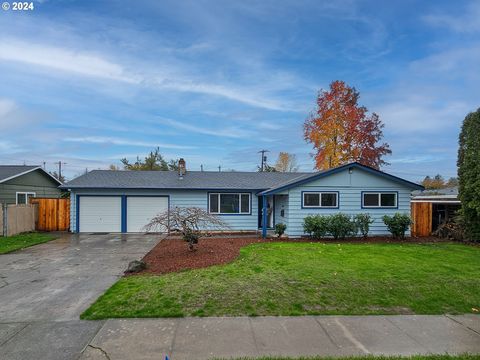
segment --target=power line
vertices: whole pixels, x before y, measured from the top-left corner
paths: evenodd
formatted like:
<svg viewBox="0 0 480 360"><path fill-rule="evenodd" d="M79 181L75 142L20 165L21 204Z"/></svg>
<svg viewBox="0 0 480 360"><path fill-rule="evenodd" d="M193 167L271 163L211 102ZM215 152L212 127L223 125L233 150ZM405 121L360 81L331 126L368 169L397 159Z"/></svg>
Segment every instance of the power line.
<svg viewBox="0 0 480 360"><path fill-rule="evenodd" d="M267 156L266 158L265 153L269 152L269 150L261 149L263 150L258 151L258 153L261 153L261 172L265 171L264 170L265 164L266 164Z"/></svg>
<svg viewBox="0 0 480 360"><path fill-rule="evenodd" d="M65 162L60 161L53 163L58 165L58 178L61 179L62 177L62 164L64 165L68 164Z"/></svg>

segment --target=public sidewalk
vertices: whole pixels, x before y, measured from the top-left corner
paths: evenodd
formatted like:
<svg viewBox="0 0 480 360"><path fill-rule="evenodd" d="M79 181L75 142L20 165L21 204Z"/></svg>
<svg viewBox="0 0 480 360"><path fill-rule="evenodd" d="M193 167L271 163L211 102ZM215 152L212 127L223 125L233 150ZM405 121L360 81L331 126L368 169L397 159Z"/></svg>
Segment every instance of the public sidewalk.
<svg viewBox="0 0 480 360"><path fill-rule="evenodd" d="M171 360L252 357L271 355L296 357L317 355L326 356L339 356L377 354L393 355L436 354L480 353L480 315L444 316L400 316L333 316L202 318L108 320L90 342L83 352L81 359L164 359L167 354Z"/></svg>

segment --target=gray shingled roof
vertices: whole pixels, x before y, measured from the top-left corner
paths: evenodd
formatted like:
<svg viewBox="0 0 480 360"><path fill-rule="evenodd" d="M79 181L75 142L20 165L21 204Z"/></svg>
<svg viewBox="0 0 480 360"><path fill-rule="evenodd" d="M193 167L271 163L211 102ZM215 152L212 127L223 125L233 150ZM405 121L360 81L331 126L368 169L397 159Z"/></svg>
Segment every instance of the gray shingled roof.
<svg viewBox="0 0 480 360"><path fill-rule="evenodd" d="M220 190L224 189L265 190L277 185L313 173L292 173L270 172L228 172L188 171L184 177L180 180L177 171L125 171L95 170L76 178L60 187L65 189L94 188L108 188L119 189L123 188L142 189L210 189Z"/></svg>
<svg viewBox="0 0 480 360"><path fill-rule="evenodd" d="M5 181L5 180L19 175L26 172L31 171L40 167L38 166L14 165L0 165L0 182Z"/></svg>
<svg viewBox="0 0 480 360"><path fill-rule="evenodd" d="M419 196L440 195L453 195L458 196L458 187L452 187L448 188L433 190L427 190L429 189L423 190L424 191L419 190L412 192L413 197L414 196Z"/></svg>

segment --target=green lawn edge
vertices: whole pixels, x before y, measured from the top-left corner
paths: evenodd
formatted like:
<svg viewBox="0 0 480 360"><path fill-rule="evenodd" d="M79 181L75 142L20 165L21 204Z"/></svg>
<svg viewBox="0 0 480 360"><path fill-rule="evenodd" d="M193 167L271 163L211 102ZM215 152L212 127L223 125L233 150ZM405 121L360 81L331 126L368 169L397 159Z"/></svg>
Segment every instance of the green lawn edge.
<svg viewBox="0 0 480 360"><path fill-rule="evenodd" d="M43 233L34 232L28 233L20 234L8 237L0 237L0 254L7 254L19 250L54 240L57 237L47 233Z"/></svg>
<svg viewBox="0 0 480 360"><path fill-rule="evenodd" d="M266 357L252 358L248 357L242 358L235 358L232 360L476 360L480 359L480 354L463 354L455 355L441 354L439 355L424 355L402 356L384 356L370 355L360 356L338 357L324 357L320 356L304 357ZM211 360L227 360L222 358L215 358Z"/></svg>
<svg viewBox="0 0 480 360"><path fill-rule="evenodd" d="M138 275L121 278L81 314L81 319L94 320L113 318L157 318L227 316L293 316L316 315L385 315L408 314L428 315L472 313L473 309L480 307L480 280L476 276L480 271L480 248L452 242L414 244L410 243L386 244L360 244L307 242L254 243L241 249L239 258L228 264L161 275Z"/></svg>

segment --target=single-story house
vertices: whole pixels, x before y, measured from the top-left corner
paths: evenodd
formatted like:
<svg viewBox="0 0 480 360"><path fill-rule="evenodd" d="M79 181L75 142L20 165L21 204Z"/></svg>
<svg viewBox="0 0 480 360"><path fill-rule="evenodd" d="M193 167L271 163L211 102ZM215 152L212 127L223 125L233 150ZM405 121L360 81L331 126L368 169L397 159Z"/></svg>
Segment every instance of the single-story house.
<svg viewBox="0 0 480 360"><path fill-rule="evenodd" d="M412 190L423 189L420 185L357 163L352 163L325 171L312 173L187 171L182 158L179 171L126 171L94 170L59 187L71 191L71 228L73 232L142 232L144 226L155 215L172 207L201 207L221 217L229 226L229 231L262 231L263 236L279 222L287 225L286 233L291 237L303 236L303 218L311 214L332 214L340 212L349 214L370 213L375 221L371 227L371 234L388 234L387 230L381 219L383 215L398 212L410 214L410 200Z"/></svg>
<svg viewBox="0 0 480 360"><path fill-rule="evenodd" d="M62 191L58 188L62 183L39 166L11 165L0 165L0 203L13 204L28 204L31 197L42 197L57 198L61 196Z"/></svg>

